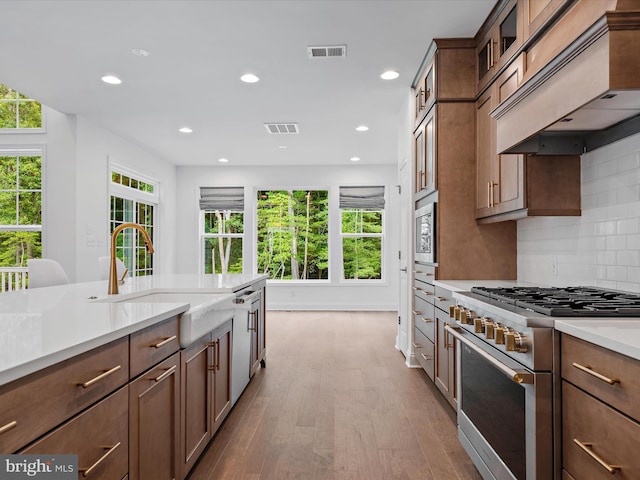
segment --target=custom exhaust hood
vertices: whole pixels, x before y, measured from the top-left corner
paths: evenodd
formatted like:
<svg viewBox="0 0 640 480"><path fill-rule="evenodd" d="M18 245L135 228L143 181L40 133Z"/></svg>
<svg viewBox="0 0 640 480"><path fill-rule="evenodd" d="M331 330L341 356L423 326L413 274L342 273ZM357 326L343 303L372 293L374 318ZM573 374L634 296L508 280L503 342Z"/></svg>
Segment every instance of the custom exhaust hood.
<svg viewBox="0 0 640 480"><path fill-rule="evenodd" d="M567 48L522 84L516 92L490 113L497 122L497 153L528 153L542 155L582 154L640 131L640 11L627 12L608 12L581 35Z"/></svg>

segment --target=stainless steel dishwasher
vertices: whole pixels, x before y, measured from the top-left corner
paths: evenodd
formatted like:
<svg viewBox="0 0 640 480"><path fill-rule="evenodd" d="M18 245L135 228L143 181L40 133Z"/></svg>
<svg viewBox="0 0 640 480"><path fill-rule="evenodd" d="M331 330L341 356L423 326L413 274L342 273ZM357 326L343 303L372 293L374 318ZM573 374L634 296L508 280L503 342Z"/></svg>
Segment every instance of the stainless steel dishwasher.
<svg viewBox="0 0 640 480"><path fill-rule="evenodd" d="M251 354L251 339L252 331L255 327L255 310L254 303L260 299L260 292L247 288L236 292L235 309L233 320L232 385L232 404L235 404L250 380Z"/></svg>

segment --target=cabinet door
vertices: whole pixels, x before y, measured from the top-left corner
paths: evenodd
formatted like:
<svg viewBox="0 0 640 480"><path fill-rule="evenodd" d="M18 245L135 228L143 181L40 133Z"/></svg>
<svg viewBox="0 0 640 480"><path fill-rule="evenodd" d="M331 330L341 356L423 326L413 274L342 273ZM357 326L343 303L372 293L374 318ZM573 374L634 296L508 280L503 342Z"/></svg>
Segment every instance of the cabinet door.
<svg viewBox="0 0 640 480"><path fill-rule="evenodd" d="M455 380L455 342L444 328L447 323L448 315L446 315L440 310L436 308L436 358L435 381L436 385L444 395L447 400L452 406L456 407Z"/></svg>
<svg viewBox="0 0 640 480"><path fill-rule="evenodd" d="M524 39L528 39L532 35L553 16L563 4L567 4L567 0L523 0L523 9Z"/></svg>
<svg viewBox="0 0 640 480"><path fill-rule="evenodd" d="M425 157L425 132L424 128L425 124L423 121L414 133L414 163L415 185L415 192L419 192L423 189L424 185L425 171L424 173Z"/></svg>
<svg viewBox="0 0 640 480"><path fill-rule="evenodd" d="M213 335L213 361L212 365L213 379L213 389L211 393L211 409L212 435L219 427L231 408L231 364L232 342L232 322L228 321L221 329L217 329Z"/></svg>
<svg viewBox="0 0 640 480"><path fill-rule="evenodd" d="M209 369L212 363L212 350L211 335L209 334L198 340L187 348L181 351L181 436L180 457L183 477L189 472L202 452L206 447L211 437L210 392L212 385L213 372Z"/></svg>
<svg viewBox="0 0 640 480"><path fill-rule="evenodd" d="M179 477L179 455L180 399L180 354L176 353L159 364L145 372L130 384L129 413L129 433L130 437L129 466L130 480L173 480Z"/></svg>
<svg viewBox="0 0 640 480"><path fill-rule="evenodd" d="M476 104L476 218L482 218L521 209L526 207L526 185L525 156L521 154L508 154L498 155L496 151L497 137L496 121L491 117L490 112L515 91L522 79L524 68L524 53L510 65L505 71L478 100Z"/></svg>

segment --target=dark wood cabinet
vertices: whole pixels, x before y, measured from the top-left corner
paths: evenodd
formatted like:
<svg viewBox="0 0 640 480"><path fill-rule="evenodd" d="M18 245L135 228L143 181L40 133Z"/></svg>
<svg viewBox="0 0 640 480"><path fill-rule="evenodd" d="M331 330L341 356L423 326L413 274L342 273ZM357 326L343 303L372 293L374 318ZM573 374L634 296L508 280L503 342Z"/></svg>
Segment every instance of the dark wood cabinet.
<svg viewBox="0 0 640 480"><path fill-rule="evenodd" d="M423 120L414 133L415 164L416 192L420 192L421 196L434 192L437 188L436 156L435 153L436 124L435 120L436 116L437 106L433 107Z"/></svg>
<svg viewBox="0 0 640 480"><path fill-rule="evenodd" d="M181 422L180 459L183 478L187 475L222 423L231 409L231 387L232 319L179 352L181 357Z"/></svg>
<svg viewBox="0 0 640 480"><path fill-rule="evenodd" d="M22 454L78 454L78 478L102 479L107 480L122 478L128 471L128 387L125 386L56 429L20 452Z"/></svg>
<svg viewBox="0 0 640 480"><path fill-rule="evenodd" d="M178 453L180 425L180 353L175 353L164 361L146 371L130 383L129 389L129 474L130 480L145 480L149 479L166 480L177 479L181 473Z"/></svg>

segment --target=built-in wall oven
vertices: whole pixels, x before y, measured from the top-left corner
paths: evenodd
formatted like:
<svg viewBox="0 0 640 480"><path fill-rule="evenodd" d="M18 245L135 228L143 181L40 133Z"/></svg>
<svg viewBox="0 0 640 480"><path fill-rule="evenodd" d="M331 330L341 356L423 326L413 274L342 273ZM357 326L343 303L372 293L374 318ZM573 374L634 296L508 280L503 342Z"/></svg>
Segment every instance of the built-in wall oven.
<svg viewBox="0 0 640 480"><path fill-rule="evenodd" d="M414 260L426 263L436 263L436 202L430 202L415 210L415 242L414 240L415 249Z"/></svg>
<svg viewBox="0 0 640 480"><path fill-rule="evenodd" d="M484 479L539 480L560 479L561 466L560 431L559 340L553 328L556 318L597 317L601 321L622 317L640 317L640 295L591 287L515 287L502 288L475 287L469 292L455 292L457 304L450 312L458 324L444 328L459 341L457 364L458 372L458 437Z"/></svg>

